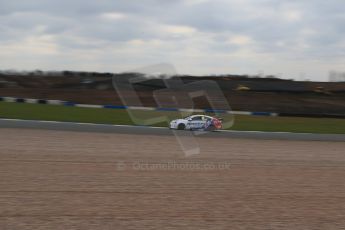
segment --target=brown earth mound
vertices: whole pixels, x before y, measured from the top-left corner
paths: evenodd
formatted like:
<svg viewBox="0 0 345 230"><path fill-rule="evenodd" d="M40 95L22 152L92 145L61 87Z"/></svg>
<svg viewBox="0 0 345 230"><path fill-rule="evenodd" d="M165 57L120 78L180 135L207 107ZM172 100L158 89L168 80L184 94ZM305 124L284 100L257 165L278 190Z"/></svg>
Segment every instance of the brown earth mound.
<svg viewBox="0 0 345 230"><path fill-rule="evenodd" d="M297 114L322 114L345 115L345 83L315 82L298 82L286 80L274 79L267 79L236 77L193 77L185 76L181 78L186 84L202 80L212 80L217 82L233 110L246 111L260 111ZM86 104L110 104L119 105L123 104L113 87L111 76L100 76L96 77L88 76L75 75L71 76L1 76L0 89L0 97L8 96L25 98L54 99ZM165 88L164 82L159 79L148 79L147 81L136 84L135 88L141 100L143 106L155 107L157 104L153 97L153 91ZM205 97L194 98L195 108L206 108L210 106ZM131 76L131 74L123 74L116 77L126 77Z"/></svg>

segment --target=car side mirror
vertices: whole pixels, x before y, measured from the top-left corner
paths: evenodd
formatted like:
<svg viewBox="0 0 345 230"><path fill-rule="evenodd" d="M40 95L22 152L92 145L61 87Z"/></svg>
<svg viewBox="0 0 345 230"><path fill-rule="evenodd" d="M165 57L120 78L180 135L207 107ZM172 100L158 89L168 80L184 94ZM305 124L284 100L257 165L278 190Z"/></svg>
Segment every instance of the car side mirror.
<svg viewBox="0 0 345 230"><path fill-rule="evenodd" d="M190 119L189 117L188 121L192 121L191 117Z"/></svg>

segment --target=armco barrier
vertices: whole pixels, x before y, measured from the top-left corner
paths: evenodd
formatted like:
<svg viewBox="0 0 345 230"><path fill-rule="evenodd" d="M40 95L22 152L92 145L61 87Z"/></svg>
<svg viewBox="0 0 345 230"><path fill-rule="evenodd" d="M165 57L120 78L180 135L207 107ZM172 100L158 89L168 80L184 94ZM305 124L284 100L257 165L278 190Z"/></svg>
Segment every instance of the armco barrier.
<svg viewBox="0 0 345 230"><path fill-rule="evenodd" d="M172 111L189 112L216 113L222 113L238 115L244 115L265 116L279 116L279 113L264 112L260 112L238 111L230 111L210 109L195 109L161 108L147 107L129 106L107 105L99 105L79 104L75 103L66 101L55 100L33 99L29 99L9 97L0 97L0 101L9 102L25 103L40 104L47 104L67 106L75 107L88 108L93 108L116 109L123 109L142 110L155 111L153 110L160 111Z"/></svg>

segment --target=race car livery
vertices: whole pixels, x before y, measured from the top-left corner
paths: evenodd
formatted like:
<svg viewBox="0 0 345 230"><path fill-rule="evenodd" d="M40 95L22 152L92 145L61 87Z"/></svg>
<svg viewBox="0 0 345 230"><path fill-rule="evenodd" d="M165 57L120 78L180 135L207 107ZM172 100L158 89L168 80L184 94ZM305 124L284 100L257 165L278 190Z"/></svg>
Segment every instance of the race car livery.
<svg viewBox="0 0 345 230"><path fill-rule="evenodd" d="M170 126L169 127L170 129L187 130L198 130L211 131L218 130L222 128L222 123L221 119L209 116L203 115L194 115L181 119L177 119L170 122Z"/></svg>

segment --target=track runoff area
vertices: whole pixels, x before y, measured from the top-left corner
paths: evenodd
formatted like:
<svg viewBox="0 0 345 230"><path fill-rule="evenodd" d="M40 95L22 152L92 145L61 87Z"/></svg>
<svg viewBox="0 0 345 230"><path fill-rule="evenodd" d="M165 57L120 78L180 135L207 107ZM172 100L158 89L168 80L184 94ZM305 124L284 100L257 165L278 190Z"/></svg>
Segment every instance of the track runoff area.
<svg viewBox="0 0 345 230"><path fill-rule="evenodd" d="M231 138L239 132L212 132L195 138L201 153L189 157L185 155L170 130L163 128L100 125L72 123L11 120L0 120L0 131L0 229L184 229L310 229L341 229L345 224L345 186L344 182L345 170L345 143L341 141L278 140L268 136L268 140L260 139L262 133L244 132L240 138ZM301 137L305 135L310 138L310 134L292 134ZM191 133L188 131L178 131L182 133ZM256 135L252 138L246 139L250 135Z"/></svg>

